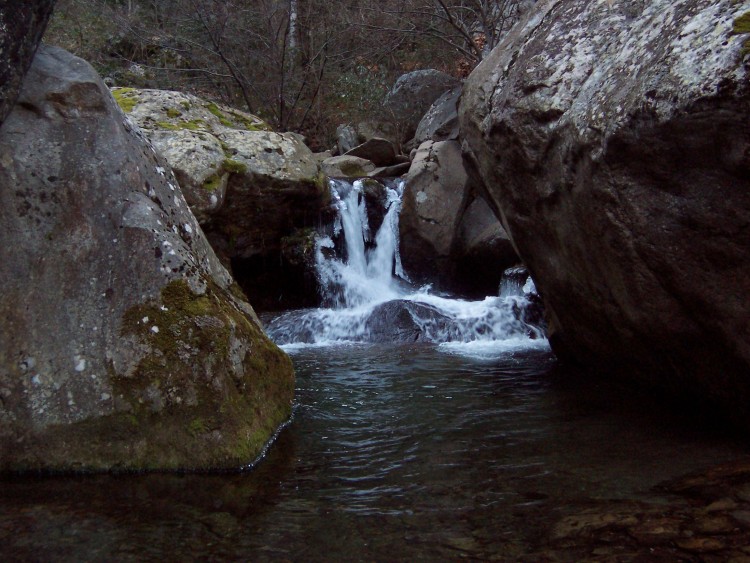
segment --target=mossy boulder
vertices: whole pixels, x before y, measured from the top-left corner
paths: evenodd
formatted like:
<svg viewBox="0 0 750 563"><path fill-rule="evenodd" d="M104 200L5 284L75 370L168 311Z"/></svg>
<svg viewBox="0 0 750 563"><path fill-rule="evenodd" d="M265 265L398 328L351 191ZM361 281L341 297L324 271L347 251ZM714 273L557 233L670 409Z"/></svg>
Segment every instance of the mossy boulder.
<svg viewBox="0 0 750 563"><path fill-rule="evenodd" d="M258 117L227 106L178 92L154 90L129 90L114 88L113 95L165 157L177 175L187 200L212 242L226 260L279 253L282 239L296 229L308 227L317 222L317 213L326 203L327 187L322 183L317 159L297 134L274 132Z"/></svg>
<svg viewBox="0 0 750 563"><path fill-rule="evenodd" d="M0 471L27 470L74 471L237 468L251 463L274 432L290 415L294 381L290 359L266 337L253 310L213 252L167 164L117 104L90 65L58 48L40 48L17 103L0 130L0 303Z"/></svg>

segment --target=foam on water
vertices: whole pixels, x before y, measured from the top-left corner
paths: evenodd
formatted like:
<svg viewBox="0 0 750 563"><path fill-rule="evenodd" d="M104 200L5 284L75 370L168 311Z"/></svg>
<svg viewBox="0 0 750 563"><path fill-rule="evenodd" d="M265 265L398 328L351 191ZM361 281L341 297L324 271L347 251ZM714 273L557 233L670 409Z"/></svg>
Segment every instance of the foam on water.
<svg viewBox="0 0 750 563"><path fill-rule="evenodd" d="M532 280L516 271L512 280L504 282L499 295L476 301L449 298L431 293L429 287L415 288L404 271L399 252L399 218L404 182L385 186L385 213L374 239L371 235L363 181L332 180L330 184L332 198L338 214L333 227L333 236L320 235L316 245L316 267L324 308L286 312L275 319L268 325L268 332L287 352L302 348L388 340L391 326L383 323L396 322L393 332L402 331L402 338L440 344L440 350L483 358L525 348L539 349L549 346L542 332L529 313L537 296ZM342 234L344 240L342 257L333 239Z"/></svg>

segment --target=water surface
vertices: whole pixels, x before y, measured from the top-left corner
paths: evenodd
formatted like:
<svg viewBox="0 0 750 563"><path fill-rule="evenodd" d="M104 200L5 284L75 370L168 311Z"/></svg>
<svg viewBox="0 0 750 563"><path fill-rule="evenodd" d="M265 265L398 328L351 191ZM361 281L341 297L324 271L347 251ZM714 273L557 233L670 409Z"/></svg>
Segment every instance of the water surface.
<svg viewBox="0 0 750 563"><path fill-rule="evenodd" d="M299 379L294 419L255 469L244 473L67 477L5 477L0 484L0 552L5 560L81 561L167 559L332 561L336 560L446 560L464 557L507 560L537 552L552 525L562 517L596 499L660 499L652 487L663 480L746 454L740 446L705 433L674 414L662 413L614 385L588 381L556 368L554 358L544 345L524 349L480 350L415 345L307 347L292 352Z"/></svg>

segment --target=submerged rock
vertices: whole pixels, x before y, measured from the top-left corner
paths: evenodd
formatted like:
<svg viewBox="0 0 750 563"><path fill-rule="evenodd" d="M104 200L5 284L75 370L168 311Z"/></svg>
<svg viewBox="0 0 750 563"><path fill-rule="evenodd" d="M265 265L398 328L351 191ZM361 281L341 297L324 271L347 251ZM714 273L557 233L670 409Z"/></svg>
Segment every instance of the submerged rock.
<svg viewBox="0 0 750 563"><path fill-rule="evenodd" d="M593 2L586 0L548 0L539 3L475 71L465 85L460 114L463 138L518 252L533 274L546 303L553 347L561 357L623 374L676 396L687 395L704 405L720 405L725 415L750 428L750 230L750 85L747 62L741 53L746 36L732 24L750 11L750 3L706 0L656 0L647 3Z"/></svg>
<svg viewBox="0 0 750 563"><path fill-rule="evenodd" d="M0 470L120 470L237 467L251 462L275 430L290 414L295 379L289 358L266 337L255 314L210 247L166 163L117 105L90 65L58 48L41 48L37 54L17 104L0 130L0 312Z"/></svg>

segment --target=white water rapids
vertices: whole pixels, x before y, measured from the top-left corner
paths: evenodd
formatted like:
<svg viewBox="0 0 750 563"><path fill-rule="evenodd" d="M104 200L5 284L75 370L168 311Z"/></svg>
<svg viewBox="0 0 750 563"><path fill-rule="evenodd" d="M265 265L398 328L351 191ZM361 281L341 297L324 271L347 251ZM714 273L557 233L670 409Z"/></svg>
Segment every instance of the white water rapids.
<svg viewBox="0 0 750 563"><path fill-rule="evenodd" d="M447 351L476 356L489 356L517 349L548 347L543 331L528 312L537 295L531 277L525 283L511 280L504 281L499 295L474 302L432 294L429 286L417 288L412 285L402 266L399 251L399 218L404 182L382 186L381 200L385 207L385 215L373 239L369 225L365 184L360 179L352 183L333 179L329 185L337 214L331 235L319 235L316 247L316 266L323 308L285 312L268 325L269 335L285 349L359 342L433 342ZM342 233L344 242L337 254L335 241Z"/></svg>

